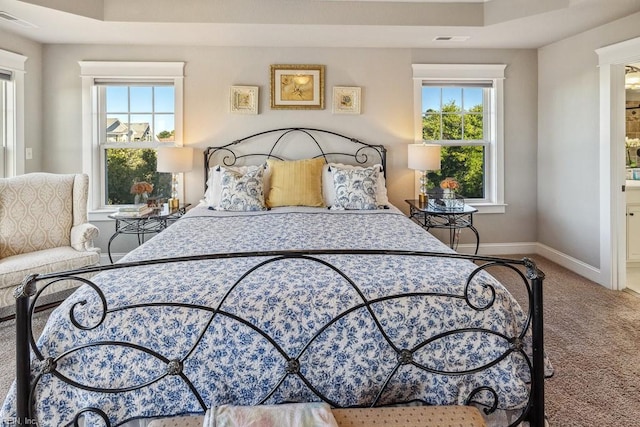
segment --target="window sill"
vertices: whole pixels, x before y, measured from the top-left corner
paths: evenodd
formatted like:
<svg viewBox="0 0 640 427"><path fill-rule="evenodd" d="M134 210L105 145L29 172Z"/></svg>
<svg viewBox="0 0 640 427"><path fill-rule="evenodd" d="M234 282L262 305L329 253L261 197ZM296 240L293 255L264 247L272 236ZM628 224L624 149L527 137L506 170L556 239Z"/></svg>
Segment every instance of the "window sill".
<svg viewBox="0 0 640 427"><path fill-rule="evenodd" d="M506 208L507 204L479 203L467 203L471 206L474 207L478 210L477 214L502 214L506 212Z"/></svg>
<svg viewBox="0 0 640 427"><path fill-rule="evenodd" d="M99 222L114 221L110 218L107 216L116 212L116 209L98 209L96 210L92 210L88 212L88 216L89 222Z"/></svg>

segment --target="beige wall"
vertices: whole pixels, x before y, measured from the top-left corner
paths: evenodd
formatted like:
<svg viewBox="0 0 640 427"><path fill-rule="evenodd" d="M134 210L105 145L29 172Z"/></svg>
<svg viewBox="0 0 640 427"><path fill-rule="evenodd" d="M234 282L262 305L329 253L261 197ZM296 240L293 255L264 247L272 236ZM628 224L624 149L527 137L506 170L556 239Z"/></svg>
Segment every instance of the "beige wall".
<svg viewBox="0 0 640 427"><path fill-rule="evenodd" d="M536 200L537 164L536 152L537 148L537 55L535 50L483 50L479 49L459 50L422 50L412 51L412 62L457 63L467 61L471 63L506 63L504 89L505 111L504 115L505 163L505 192L506 214L476 215L482 243L490 243L537 242L536 218L537 212Z"/></svg>
<svg viewBox="0 0 640 427"><path fill-rule="evenodd" d="M536 186L536 90L537 70L535 50L413 50L407 49L245 48L144 46L50 45L44 47L44 92L45 130L50 154L43 165L45 169L54 172L81 171L80 78L78 60L160 60L185 61L184 143L200 148L222 144L252 133L276 127L305 126L325 128L355 136L367 142L383 144L388 147L388 188L392 203L406 211L404 200L414 196L414 172L407 168L406 146L413 141L413 103L412 62L507 63L506 100L506 186L507 214L476 215L476 226L480 230L482 242L531 242L536 240ZM319 111L293 111L273 110L269 109L269 65L277 63L317 63L326 65L326 109ZM235 115L228 113L228 93L230 85L257 85L260 89L259 116ZM334 115L331 111L331 87L341 85L362 86L363 106L361 115ZM201 198L203 186L202 163L198 155L196 169L185 177L187 201L194 203ZM463 232L463 242L473 240Z"/></svg>
<svg viewBox="0 0 640 427"><path fill-rule="evenodd" d="M640 36L640 14L635 14L609 24L539 49L538 62L539 68L538 91L539 103L538 110L538 242L596 268L600 267L599 168L599 81L598 59L594 49Z"/></svg>
<svg viewBox="0 0 640 427"><path fill-rule="evenodd" d="M640 36L640 13L536 50L390 49L268 48L243 48L107 45L40 45L0 30L0 48L27 55L26 96L26 145L34 148L34 159L27 162L27 171L76 172L81 170L81 141L79 60L180 60L186 62L185 97L185 143L201 148L224 143L250 133L276 127L294 125L324 127L389 146L389 168L388 183L391 201L405 210L403 199L413 196L414 173L406 168L406 145L413 140L411 63L506 63L505 102L505 197L508 205L506 214L478 215L476 221L483 243L539 242L561 254L597 268L599 264L598 151L599 139L597 48ZM269 65L274 63L321 63L327 66L327 109L320 111L277 111L269 109ZM227 111L229 86L237 84L258 85L260 89L260 114L256 116L231 115ZM356 116L330 114L330 88L336 85L355 85L363 87L363 114ZM188 202L197 202L202 192L202 171L198 169L186 176ZM102 235L109 237L112 228L106 224Z"/></svg>
<svg viewBox="0 0 640 427"><path fill-rule="evenodd" d="M11 33L6 32L0 29L0 48L9 51L29 57L25 63L25 147L32 147L33 155L33 160L25 160L25 172L32 172L42 170L43 149L42 144L43 139L42 134L42 46L38 43L26 39Z"/></svg>

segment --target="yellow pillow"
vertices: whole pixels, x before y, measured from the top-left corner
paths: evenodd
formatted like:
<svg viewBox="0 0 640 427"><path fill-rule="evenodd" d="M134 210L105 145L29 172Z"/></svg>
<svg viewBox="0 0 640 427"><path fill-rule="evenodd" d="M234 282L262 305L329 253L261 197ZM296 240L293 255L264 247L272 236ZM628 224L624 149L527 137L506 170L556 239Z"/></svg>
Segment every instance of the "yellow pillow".
<svg viewBox="0 0 640 427"><path fill-rule="evenodd" d="M269 159L267 162L271 177L270 189L267 200L267 206L271 207L284 206L307 206L322 207L324 204L322 193L322 172L325 161L321 156L320 158L300 160L296 161L284 161Z"/></svg>

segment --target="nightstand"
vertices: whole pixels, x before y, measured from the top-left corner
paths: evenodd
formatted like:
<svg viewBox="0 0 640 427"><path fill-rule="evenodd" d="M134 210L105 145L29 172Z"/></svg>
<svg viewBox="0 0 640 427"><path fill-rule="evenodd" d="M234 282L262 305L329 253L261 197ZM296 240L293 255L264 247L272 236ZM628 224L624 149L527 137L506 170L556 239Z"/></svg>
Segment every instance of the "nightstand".
<svg viewBox="0 0 640 427"><path fill-rule="evenodd" d="M124 234L132 234L137 236L138 241L138 245L144 243L146 234L154 233L158 233L164 230L173 222L185 214L190 204L183 204L176 208L171 208L167 213L157 209L150 213L139 216L133 216L121 213L114 213L107 216L115 221L115 232L110 238L108 244L108 253L110 262L113 263L110 246L113 240L118 236Z"/></svg>
<svg viewBox="0 0 640 427"><path fill-rule="evenodd" d="M465 228L469 229L475 234L476 240L475 254L477 255L479 247L479 234L477 230L473 225L473 214L477 212L477 208L461 203L453 207L449 207L433 202L435 201L431 199L426 202L421 202L418 200L405 200L409 205L410 210L409 217L425 229L444 229L449 230L449 246L453 249L457 249L457 242L456 233Z"/></svg>

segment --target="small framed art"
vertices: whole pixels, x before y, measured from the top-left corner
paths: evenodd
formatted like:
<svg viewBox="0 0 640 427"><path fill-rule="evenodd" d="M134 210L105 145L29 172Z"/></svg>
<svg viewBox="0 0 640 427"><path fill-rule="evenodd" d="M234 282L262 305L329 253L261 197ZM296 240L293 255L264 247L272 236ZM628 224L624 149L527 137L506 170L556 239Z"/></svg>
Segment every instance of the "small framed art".
<svg viewBox="0 0 640 427"><path fill-rule="evenodd" d="M338 114L360 114L361 110L361 87L333 87L333 113Z"/></svg>
<svg viewBox="0 0 640 427"><path fill-rule="evenodd" d="M271 65L271 109L324 109L324 65L286 65L278 64L276 65Z"/></svg>
<svg viewBox="0 0 640 427"><path fill-rule="evenodd" d="M247 114L258 114L258 86L232 86L230 89L230 113Z"/></svg>

